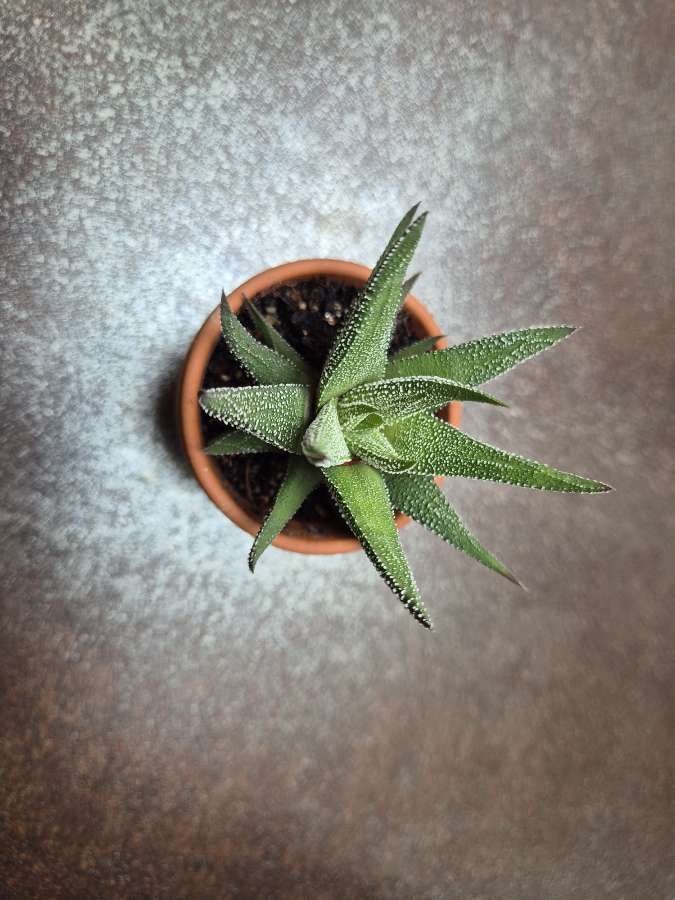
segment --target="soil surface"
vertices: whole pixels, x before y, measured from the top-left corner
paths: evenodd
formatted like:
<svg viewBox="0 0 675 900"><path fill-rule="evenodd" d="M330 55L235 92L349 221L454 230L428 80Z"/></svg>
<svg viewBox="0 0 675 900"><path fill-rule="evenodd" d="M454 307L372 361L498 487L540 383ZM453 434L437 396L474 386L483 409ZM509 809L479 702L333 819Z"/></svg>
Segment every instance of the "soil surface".
<svg viewBox="0 0 675 900"><path fill-rule="evenodd" d="M356 287L325 277L283 284L254 297L252 301L266 318L307 361L320 371L347 310L358 292ZM285 474L287 457L281 453L261 453L222 457L218 459L224 479L239 501L252 516L261 520L266 514ZM343 537L349 533L335 506L325 485L321 484L303 503L293 519L310 532L319 535L337 534ZM221 338L209 362L203 388L249 385L254 383L237 362ZM398 316L391 344L392 351L408 346L416 339L409 314L402 310ZM202 413L202 432L207 442L228 430L222 424ZM252 333L256 333L249 315L244 310L239 319Z"/></svg>

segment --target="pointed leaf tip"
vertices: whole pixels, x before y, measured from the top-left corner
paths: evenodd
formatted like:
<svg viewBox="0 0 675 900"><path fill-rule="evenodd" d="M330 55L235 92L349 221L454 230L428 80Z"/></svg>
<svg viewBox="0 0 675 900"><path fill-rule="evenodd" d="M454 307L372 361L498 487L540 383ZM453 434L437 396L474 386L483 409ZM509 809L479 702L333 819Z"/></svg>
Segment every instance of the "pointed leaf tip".
<svg viewBox="0 0 675 900"><path fill-rule="evenodd" d="M410 614L426 627L430 625L428 613L421 600L417 586L404 554L395 524L388 489L381 474L363 461L349 466L339 466L322 470L340 512L382 578L401 601Z"/></svg>
<svg viewBox="0 0 675 900"><path fill-rule="evenodd" d="M513 584L524 592L529 594L529 590L509 569L505 572L501 573L505 578Z"/></svg>
<svg viewBox="0 0 675 900"><path fill-rule="evenodd" d="M393 506L411 517L445 541L485 566L518 585L518 581L508 568L488 551L469 531L440 488L433 479L425 476L391 475L385 477Z"/></svg>
<svg viewBox="0 0 675 900"><path fill-rule="evenodd" d="M331 348L319 380L318 405L322 406L330 400L338 397L351 387L380 378L384 375L394 322L401 303L401 292L407 268L421 236L426 213L411 221L410 213L401 220L365 285L353 302Z"/></svg>
<svg viewBox="0 0 675 900"><path fill-rule="evenodd" d="M300 457L294 456L289 458L287 472L272 505L255 538L248 557L248 567L252 574L260 557L281 532L286 525L290 521L306 498L316 487L320 479L320 472Z"/></svg>
<svg viewBox="0 0 675 900"><path fill-rule="evenodd" d="M317 377L312 368L287 340L280 334L274 326L269 323L267 319L251 300L245 297L244 307L252 321L256 330L261 336L267 346L293 364L304 376L305 383L312 384L316 381Z"/></svg>
<svg viewBox="0 0 675 900"><path fill-rule="evenodd" d="M402 458L411 461L412 465L406 470L411 474L441 475L483 479L543 490L582 493L601 493L610 489L607 485L582 476L562 471L499 449L476 440L429 413L419 413L402 422L385 428L385 433ZM386 460L378 460L378 465L383 471L396 474L397 468Z"/></svg>
<svg viewBox="0 0 675 900"><path fill-rule="evenodd" d="M395 356L389 360L386 372L386 377L422 375L435 375L453 379L466 385L475 386L486 382L550 347L567 337L576 329L571 326L550 326L523 329L495 334L431 353L426 353L414 356Z"/></svg>
<svg viewBox="0 0 675 900"><path fill-rule="evenodd" d="M308 373L302 359L298 356L299 362L284 355L257 340L244 326L232 310L227 297L223 291L220 307L221 331L224 341L236 359L255 381L262 385L279 384L310 384L313 380Z"/></svg>
<svg viewBox="0 0 675 900"><path fill-rule="evenodd" d="M221 435L208 443L204 448L204 452L208 455L218 456L251 453L257 453L278 450L275 446L245 432L233 430Z"/></svg>
<svg viewBox="0 0 675 900"><path fill-rule="evenodd" d="M401 291L401 303L403 303L412 290L419 278L421 273L417 272L408 278L403 284Z"/></svg>

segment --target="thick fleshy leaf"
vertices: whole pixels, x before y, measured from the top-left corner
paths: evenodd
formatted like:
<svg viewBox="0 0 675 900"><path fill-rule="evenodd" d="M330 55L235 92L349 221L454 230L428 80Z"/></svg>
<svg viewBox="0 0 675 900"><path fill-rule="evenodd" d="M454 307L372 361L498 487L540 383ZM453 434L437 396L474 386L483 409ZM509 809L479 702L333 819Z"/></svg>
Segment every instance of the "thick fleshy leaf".
<svg viewBox="0 0 675 900"><path fill-rule="evenodd" d="M335 467L323 470L329 486L342 515L379 573L388 585L401 600L412 615L426 627L430 629L431 623L401 546L386 485L381 475L364 462L352 465Z"/></svg>
<svg viewBox="0 0 675 900"><path fill-rule="evenodd" d="M552 326L506 332L486 337L438 351L400 358L393 357L386 368L386 378L426 375L448 378L466 385L481 385L558 342L576 330L570 326Z"/></svg>
<svg viewBox="0 0 675 900"><path fill-rule="evenodd" d="M411 207L400 220L390 238L373 271L373 275L376 273L402 236L413 222L417 214L420 205L419 201ZM412 276L413 279L418 276Z"/></svg>
<svg viewBox="0 0 675 900"><path fill-rule="evenodd" d="M308 420L310 405L310 392L306 386L295 384L249 386L237 388L215 388L204 391L200 394L199 401L202 408L208 415L251 434L270 444L290 452L297 452Z"/></svg>
<svg viewBox="0 0 675 900"><path fill-rule="evenodd" d="M382 459L387 459L392 465L401 463L401 458L385 435L381 426L371 428L359 427L344 434L353 457L368 462L372 460L375 464Z"/></svg>
<svg viewBox="0 0 675 900"><path fill-rule="evenodd" d="M351 460L352 456L346 442L339 420L335 401L330 401L322 407L317 415L308 426L303 437L301 448L304 455L311 464L322 468L340 465Z"/></svg>
<svg viewBox="0 0 675 900"><path fill-rule="evenodd" d="M431 351L435 346L438 341L444 337L443 335L437 335L423 338L399 350L390 357L390 362L388 366L388 371L391 364L412 357Z"/></svg>
<svg viewBox="0 0 675 900"><path fill-rule="evenodd" d="M345 432L360 431L367 429L377 428L381 426L383 421L382 417L367 407L356 410L349 410L347 415L343 415L343 429Z"/></svg>
<svg viewBox="0 0 675 900"><path fill-rule="evenodd" d="M258 561L265 549L269 546L295 514L305 499L316 487L321 477L319 470L309 464L302 457L290 456L286 475L278 491L273 504L254 541L248 559L249 569L253 572Z"/></svg>
<svg viewBox="0 0 675 900"><path fill-rule="evenodd" d="M384 423L391 424L423 411L435 411L453 400L481 402L499 406L505 405L494 397L448 379L426 376L409 378L397 378L368 383L352 389L338 399L338 410L341 422L348 428L350 421L350 413L358 415L365 409L371 410L379 415Z"/></svg>
<svg viewBox="0 0 675 900"><path fill-rule="evenodd" d="M410 212L400 224L365 286L352 303L344 323L337 335L327 359L319 382L318 405L323 405L356 385L381 378L384 374L394 321L401 302L401 292L406 270L421 235L426 215L422 215L402 228L403 223L408 221Z"/></svg>
<svg viewBox="0 0 675 900"><path fill-rule="evenodd" d="M259 385L291 384L311 384L311 379L304 368L257 340L241 323L230 307L224 292L221 298L221 329L223 337L229 349L242 366Z"/></svg>
<svg viewBox="0 0 675 900"><path fill-rule="evenodd" d="M418 280L421 273L415 273L403 282L401 290L400 307L411 292L414 286Z"/></svg>
<svg viewBox="0 0 675 900"><path fill-rule="evenodd" d="M611 490L608 486L596 481L549 467L545 465L498 449L474 439L433 415L422 413L385 429L385 433L398 453L408 464L407 470L401 465L394 467L384 459L379 467L393 475L403 470L411 474L443 475L482 479L549 491L597 493Z"/></svg>
<svg viewBox="0 0 675 900"><path fill-rule="evenodd" d="M254 303L247 299L245 303L245 307L251 318L255 327L268 346L290 361L305 373L309 383L316 382L317 375L298 352L268 321Z"/></svg>
<svg viewBox="0 0 675 900"><path fill-rule="evenodd" d="M484 548L468 530L439 487L430 476L390 475L385 477L393 507L411 517L447 542L489 568L516 584L520 584L510 570Z"/></svg>
<svg viewBox="0 0 675 900"><path fill-rule="evenodd" d="M204 452L212 456L235 455L245 453L257 453L278 450L274 446L252 435L242 431L232 430L214 439L204 448Z"/></svg>

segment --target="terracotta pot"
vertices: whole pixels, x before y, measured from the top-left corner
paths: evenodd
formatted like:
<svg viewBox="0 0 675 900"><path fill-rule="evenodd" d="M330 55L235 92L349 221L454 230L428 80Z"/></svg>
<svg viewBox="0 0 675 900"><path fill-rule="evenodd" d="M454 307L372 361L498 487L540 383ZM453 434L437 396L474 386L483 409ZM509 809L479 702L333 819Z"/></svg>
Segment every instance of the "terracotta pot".
<svg viewBox="0 0 675 900"><path fill-rule="evenodd" d="M260 521L252 517L239 503L223 479L216 459L204 453L198 399L208 362L220 338L220 315L217 307L205 322L195 338L186 358L179 391L180 427L183 444L196 478L213 502L237 525L254 536L260 528ZM228 295L231 307L235 313L239 311L245 295L250 298L281 283L307 279L321 275L362 287L371 271L365 266L349 262L329 259L309 259L284 264L267 270L251 278ZM292 521L273 543L281 549L308 554L335 554L359 550L360 546L355 539L336 534L322 537L310 533L299 523ZM412 317L414 330L419 338L442 333L432 316L420 301L409 294L404 306ZM457 427L460 421L461 403L451 402L443 412L445 419ZM411 520L399 513L396 518L397 527L402 528ZM436 347L440 349L447 345L441 340Z"/></svg>

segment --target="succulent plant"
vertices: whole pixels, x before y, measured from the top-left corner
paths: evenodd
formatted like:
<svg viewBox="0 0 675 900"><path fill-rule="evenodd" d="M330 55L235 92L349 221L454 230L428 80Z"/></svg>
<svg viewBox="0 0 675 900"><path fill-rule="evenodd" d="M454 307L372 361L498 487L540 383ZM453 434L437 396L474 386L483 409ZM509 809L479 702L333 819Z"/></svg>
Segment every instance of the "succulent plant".
<svg viewBox="0 0 675 900"><path fill-rule="evenodd" d="M610 489L604 484L507 453L472 438L435 415L451 400L504 406L500 401L476 388L566 337L575 330L567 326L540 327L502 333L435 351L436 337L425 338L389 356L394 321L413 280L405 281L407 269L422 232L427 214L417 215L417 205L402 218L368 280L351 305L320 372L316 372L248 300L247 306L260 340L247 330L233 313L223 292L221 304L222 335L230 351L255 382L252 386L208 389L199 394L202 410L233 428L207 445L206 453L219 455L273 451L288 454L287 472L249 553L249 568L253 571L261 555L296 513L307 496L325 479L339 511L383 579L420 623L432 626L399 540L393 512L398 509L477 561L518 584L512 573L471 535L435 481L438 476L485 479L543 490L596 493Z"/></svg>

